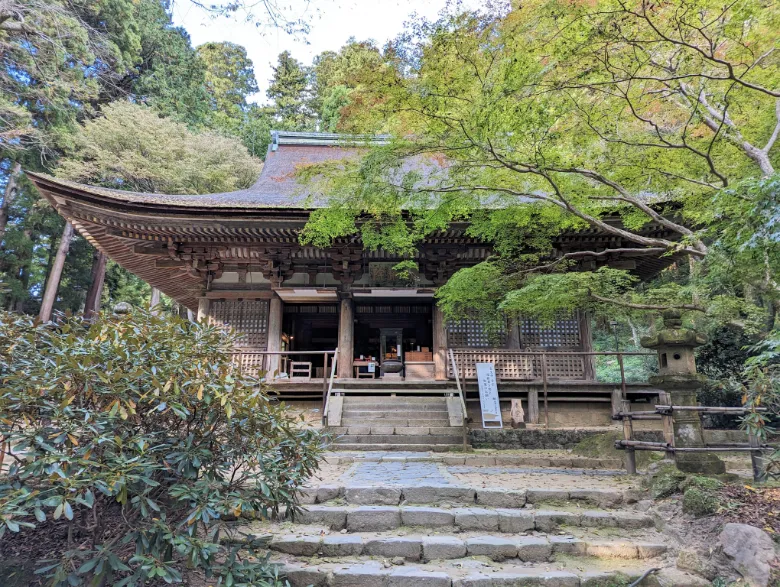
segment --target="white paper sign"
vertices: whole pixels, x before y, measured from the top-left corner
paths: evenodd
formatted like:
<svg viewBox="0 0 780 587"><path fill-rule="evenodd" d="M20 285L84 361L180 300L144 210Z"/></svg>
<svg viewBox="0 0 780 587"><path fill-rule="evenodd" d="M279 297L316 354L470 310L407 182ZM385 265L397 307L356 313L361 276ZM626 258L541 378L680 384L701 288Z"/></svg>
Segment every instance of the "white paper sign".
<svg viewBox="0 0 780 587"><path fill-rule="evenodd" d="M483 428L503 428L494 364L492 363L476 363L477 377L478 381Z"/></svg>
<svg viewBox="0 0 780 587"><path fill-rule="evenodd" d="M367 372L370 373L375 373L375 363L373 362L369 362L367 366Z"/></svg>

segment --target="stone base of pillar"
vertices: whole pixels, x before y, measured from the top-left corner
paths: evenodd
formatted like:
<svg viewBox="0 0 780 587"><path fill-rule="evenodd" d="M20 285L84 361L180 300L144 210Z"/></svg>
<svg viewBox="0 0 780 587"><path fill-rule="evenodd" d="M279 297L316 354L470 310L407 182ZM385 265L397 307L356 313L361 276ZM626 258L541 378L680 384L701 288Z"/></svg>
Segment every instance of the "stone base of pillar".
<svg viewBox="0 0 780 587"><path fill-rule="evenodd" d="M687 473L710 475L718 475L726 472L725 463L713 453L685 453L677 452L675 455L675 464L678 470Z"/></svg>
<svg viewBox="0 0 780 587"><path fill-rule="evenodd" d="M655 376L650 378L650 383L665 390L672 405L683 406L698 406L696 391L701 387L703 378L695 374L679 375ZM675 448L701 448L705 446L703 435L703 429L700 415L698 411L675 410L673 414L673 424L675 444ZM711 475L726 473L725 463L716 454L704 452L681 452L675 452L675 463L680 472Z"/></svg>

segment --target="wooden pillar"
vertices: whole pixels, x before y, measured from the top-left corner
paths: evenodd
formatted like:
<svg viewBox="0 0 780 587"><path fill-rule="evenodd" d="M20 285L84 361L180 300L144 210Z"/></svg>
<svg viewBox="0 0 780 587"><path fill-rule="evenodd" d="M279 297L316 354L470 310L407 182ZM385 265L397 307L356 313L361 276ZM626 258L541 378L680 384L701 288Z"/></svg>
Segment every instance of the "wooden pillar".
<svg viewBox="0 0 780 587"><path fill-rule="evenodd" d="M0 243L2 242L6 229L12 204L18 192L18 181L21 174L21 163L17 162L12 166L11 172L8 177L4 194L2 205L0 205Z"/></svg>
<svg viewBox="0 0 780 587"><path fill-rule="evenodd" d="M150 308L150 313L153 315L159 315L159 306L161 298L161 292L158 288L152 287L151 290L149 306Z"/></svg>
<svg viewBox="0 0 780 587"><path fill-rule="evenodd" d="M210 308L210 300L205 297L198 298L197 321L200 323L206 321L208 321Z"/></svg>
<svg viewBox="0 0 780 587"><path fill-rule="evenodd" d="M539 411L538 390L534 389L529 389L528 394L528 415L527 419L528 423L535 424L539 424Z"/></svg>
<svg viewBox="0 0 780 587"><path fill-rule="evenodd" d="M52 313L65 261L74 232L73 226L70 222L66 222L61 238L54 262L48 277L40 311L39 318L41 322L48 322L51 318Z"/></svg>
<svg viewBox="0 0 780 587"><path fill-rule="evenodd" d="M593 348L592 334L590 326L591 315L585 311L578 312L580 335L581 345L582 352L591 352ZM590 355L588 356L583 356L583 375L586 380L595 380L594 356Z"/></svg>
<svg viewBox="0 0 780 587"><path fill-rule="evenodd" d="M622 404L623 396L621 387L613 387L611 394L611 408L613 417L620 413L622 409Z"/></svg>
<svg viewBox="0 0 780 587"><path fill-rule="evenodd" d="M268 321L267 346L267 351L280 351L281 347L283 310L282 300L274 293L270 301ZM267 367L268 377L272 378L279 375L280 355L268 355L267 362Z"/></svg>
<svg viewBox="0 0 780 587"><path fill-rule="evenodd" d="M516 317L509 317L507 324L508 329L507 336L507 348L515 350L521 349L521 344L519 322Z"/></svg>
<svg viewBox="0 0 780 587"><path fill-rule="evenodd" d="M447 380L447 337L446 322L443 314L440 308L434 302L432 323L433 333L433 348L434 372L436 380Z"/></svg>
<svg viewBox="0 0 780 587"><path fill-rule="evenodd" d="M354 307L352 298L343 298L340 304L340 314L338 343L339 351L337 370L339 378L353 378L352 374L354 354Z"/></svg>
<svg viewBox="0 0 780 587"><path fill-rule="evenodd" d="M107 258L106 254L99 250L95 250L93 256L93 263L91 271L91 279L89 288L86 297L84 314L87 319L91 319L96 314L100 312L102 294L104 286L106 269Z"/></svg>

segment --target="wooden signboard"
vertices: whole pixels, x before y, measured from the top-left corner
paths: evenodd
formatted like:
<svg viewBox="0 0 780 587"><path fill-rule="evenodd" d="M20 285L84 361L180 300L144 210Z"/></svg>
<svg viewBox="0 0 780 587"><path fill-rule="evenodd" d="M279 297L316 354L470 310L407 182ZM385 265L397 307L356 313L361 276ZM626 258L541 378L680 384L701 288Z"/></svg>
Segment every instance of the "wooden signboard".
<svg viewBox="0 0 780 587"><path fill-rule="evenodd" d="M495 368L493 363L476 363L476 367L479 391L483 428L503 428Z"/></svg>

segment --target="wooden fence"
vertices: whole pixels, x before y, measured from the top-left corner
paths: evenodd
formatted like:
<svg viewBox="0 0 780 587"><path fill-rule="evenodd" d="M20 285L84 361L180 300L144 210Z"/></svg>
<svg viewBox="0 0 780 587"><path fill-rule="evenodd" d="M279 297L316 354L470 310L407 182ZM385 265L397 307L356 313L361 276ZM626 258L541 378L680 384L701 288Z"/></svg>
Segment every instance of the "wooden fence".
<svg viewBox="0 0 780 587"><path fill-rule="evenodd" d="M747 408L733 407L686 406L666 404L654 405L655 410L630 411L630 402L624 398L621 411L612 417L622 420L624 439L616 441L615 447L626 451L625 466L628 473L636 473L635 450L664 451L668 459L673 457L676 452L751 452L753 478L757 483L766 479L766 472L763 464L764 452L776 449L778 445L761 444L755 435L749 435L749 441L745 443L727 443L711 444L701 447L675 447L673 427L674 421L674 412L693 411L701 413L742 415L748 412ZM664 442L639 441L634 439L632 420L660 419L663 423ZM660 399L668 401L668 395L664 394ZM763 407L756 411L766 411Z"/></svg>

